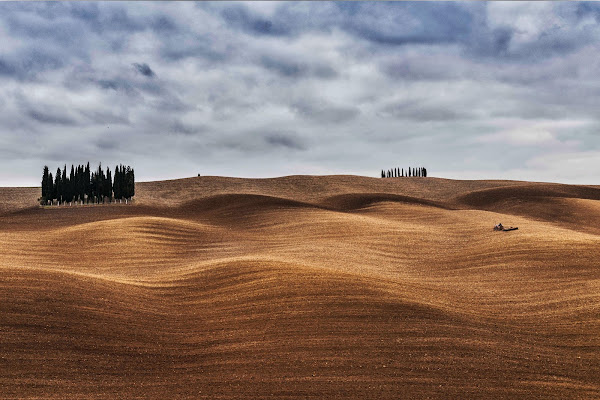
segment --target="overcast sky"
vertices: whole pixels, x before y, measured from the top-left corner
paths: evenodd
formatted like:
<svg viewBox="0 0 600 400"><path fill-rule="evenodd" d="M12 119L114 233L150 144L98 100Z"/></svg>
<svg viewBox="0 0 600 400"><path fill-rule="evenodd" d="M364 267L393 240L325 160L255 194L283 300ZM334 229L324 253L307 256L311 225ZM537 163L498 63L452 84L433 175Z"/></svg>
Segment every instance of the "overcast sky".
<svg viewBox="0 0 600 400"><path fill-rule="evenodd" d="M134 166L137 181L208 175L268 177L296 174L352 174L379 176L381 168L426 166L431 176L467 179L509 179L600 184L600 3L546 2L437 3L433 2L264 2L174 3L144 2L4 3L0 4L0 186L38 186L44 164L53 170L67 163L100 162L113 168L117 162Z"/></svg>

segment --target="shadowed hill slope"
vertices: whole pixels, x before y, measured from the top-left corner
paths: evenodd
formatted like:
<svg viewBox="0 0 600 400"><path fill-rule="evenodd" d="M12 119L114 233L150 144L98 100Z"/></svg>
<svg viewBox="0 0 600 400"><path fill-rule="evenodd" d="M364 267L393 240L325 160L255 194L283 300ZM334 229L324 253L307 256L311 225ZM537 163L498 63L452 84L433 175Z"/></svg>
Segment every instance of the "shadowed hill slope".
<svg viewBox="0 0 600 400"><path fill-rule="evenodd" d="M137 184L135 205L116 205L40 208L11 203L0 218L0 383L1 398L374 398L600 398L600 265L598 261L600 204L597 187L518 182L453 181L430 178L380 179L345 176L311 177L300 176L260 180L208 177ZM30 189L0 190L0 198L27 198ZM521 228L514 232L493 232L491 228L497 220Z"/></svg>

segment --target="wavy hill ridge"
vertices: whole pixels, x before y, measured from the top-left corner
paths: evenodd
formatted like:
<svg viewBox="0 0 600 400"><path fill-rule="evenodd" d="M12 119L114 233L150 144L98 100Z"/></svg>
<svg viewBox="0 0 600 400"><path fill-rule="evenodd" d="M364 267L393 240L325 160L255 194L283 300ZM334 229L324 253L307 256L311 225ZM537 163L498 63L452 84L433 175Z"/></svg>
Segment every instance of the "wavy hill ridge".
<svg viewBox="0 0 600 400"><path fill-rule="evenodd" d="M422 179L377 179L347 176L317 177L299 176L260 180L208 177L138 184L135 205L115 205L42 208L21 205L15 198L27 198L30 189L0 191L0 198L12 198L0 219L0 398L403 398L600 398L600 270L598 265L600 202L597 187L511 182ZM491 227L499 221L520 227L514 232L492 232Z"/></svg>

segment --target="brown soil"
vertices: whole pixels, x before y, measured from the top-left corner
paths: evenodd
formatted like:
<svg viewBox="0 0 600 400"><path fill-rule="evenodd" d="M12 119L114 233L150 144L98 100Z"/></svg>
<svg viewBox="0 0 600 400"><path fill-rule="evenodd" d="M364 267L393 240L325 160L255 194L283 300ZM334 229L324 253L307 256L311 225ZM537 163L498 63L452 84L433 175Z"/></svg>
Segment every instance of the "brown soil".
<svg viewBox="0 0 600 400"><path fill-rule="evenodd" d="M354 398L358 399L439 398L600 398L600 187L505 181L457 181L432 178L380 179L351 176L296 176L270 179L203 177L137 184L135 205L35 207L39 188L0 188L0 399L224 398ZM491 231L497 222L520 229L509 233Z"/></svg>

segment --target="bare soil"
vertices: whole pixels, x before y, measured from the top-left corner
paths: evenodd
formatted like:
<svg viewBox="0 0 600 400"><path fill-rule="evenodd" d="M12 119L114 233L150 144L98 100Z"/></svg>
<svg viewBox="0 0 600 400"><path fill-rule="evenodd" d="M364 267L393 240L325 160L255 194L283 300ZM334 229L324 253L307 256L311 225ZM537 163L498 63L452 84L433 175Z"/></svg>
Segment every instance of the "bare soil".
<svg viewBox="0 0 600 400"><path fill-rule="evenodd" d="M362 399L432 398L600 398L600 187L509 181L460 181L431 178L380 179L352 176L295 176L269 179L203 177L137 184L134 205L38 207L39 188L0 188L0 399L252 398L303 399L349 398ZM497 222L520 228L511 232L493 232Z"/></svg>

